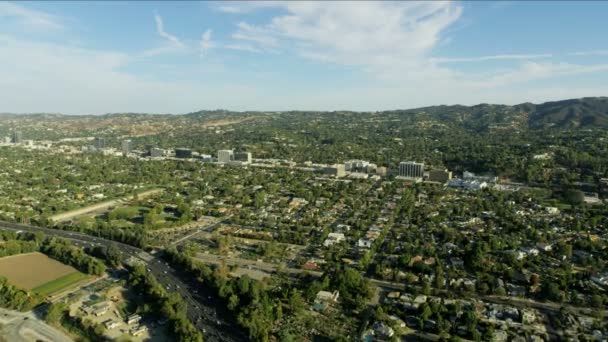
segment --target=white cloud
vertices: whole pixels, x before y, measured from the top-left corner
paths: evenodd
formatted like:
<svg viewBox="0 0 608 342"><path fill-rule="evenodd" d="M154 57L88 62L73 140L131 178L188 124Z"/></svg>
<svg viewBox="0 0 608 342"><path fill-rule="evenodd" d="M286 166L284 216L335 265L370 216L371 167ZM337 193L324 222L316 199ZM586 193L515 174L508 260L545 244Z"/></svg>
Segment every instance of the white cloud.
<svg viewBox="0 0 608 342"><path fill-rule="evenodd" d="M199 44L200 49L200 53L201 57L205 56L209 50L215 47L214 41L213 43L211 39L212 33L212 29L208 29L202 34L201 39Z"/></svg>
<svg viewBox="0 0 608 342"><path fill-rule="evenodd" d="M9 2L0 2L0 18L4 18L15 19L23 26L27 28L39 30L54 30L63 29L63 25L61 24L59 19L55 16L42 12L30 9L15 3Z"/></svg>
<svg viewBox="0 0 608 342"><path fill-rule="evenodd" d="M163 46L147 49L140 53L139 56L140 57L146 58L153 57L165 54L174 54L183 50L181 47L179 47L171 45L165 45Z"/></svg>
<svg viewBox="0 0 608 342"><path fill-rule="evenodd" d="M222 12L229 13L244 13L244 10L240 8L242 7L236 6L224 5L226 6L221 6L217 7L218 10Z"/></svg>
<svg viewBox="0 0 608 342"><path fill-rule="evenodd" d="M570 53L570 55L577 56L608 56L608 50L591 50L589 51L581 51Z"/></svg>
<svg viewBox="0 0 608 342"><path fill-rule="evenodd" d="M223 48L233 50L250 52L257 53L263 52L249 44L242 44L238 43L236 44L228 44L223 46Z"/></svg>
<svg viewBox="0 0 608 342"><path fill-rule="evenodd" d="M155 14L155 19L157 31L160 36L166 39L174 46L178 47L182 47L184 46L182 42L175 36L170 34L165 31L162 17L158 14Z"/></svg>
<svg viewBox="0 0 608 342"><path fill-rule="evenodd" d="M217 10L224 13L235 14L242 14L249 13L256 10L265 8L276 7L281 1L230 1L228 6L227 3L229 2L220 2L221 5L211 7Z"/></svg>
<svg viewBox="0 0 608 342"><path fill-rule="evenodd" d="M0 112L66 112L70 114L117 112L184 112L205 108L226 108L239 110L338 109L371 110L458 103L471 104L482 102L509 103L551 100L567 97L605 95L607 88L594 88L581 82L541 89L527 82L596 73L608 71L608 64L585 65L555 62L556 55L512 54L463 58L431 58L450 26L461 17L462 9L458 3L444 2L359 2L353 3L269 2L261 4L247 4L251 10L261 7L276 7L283 12L260 25L243 22L238 24L229 41L218 40L217 33L209 29L202 33L199 40L181 40L165 31L162 18L155 14L156 28L164 43L159 47L133 54L30 41L18 34L0 36ZM315 86L308 85L309 75L303 75L299 69L281 70L273 74L263 70L265 63L244 75L220 59L208 58L202 63L189 64L187 59L216 48L262 53L278 51L296 54L302 58L364 71L370 76L339 87L322 83L329 75L312 75L319 80ZM508 69L483 72L457 71L448 63L489 61L510 59L515 65ZM183 60L167 59L163 67L152 58L163 53L182 54ZM151 68L137 76L126 71L131 66L137 66L145 58L141 66ZM265 82L253 81L254 86L246 86L256 72ZM0 20L7 16L6 3L0 3ZM234 86L221 86L232 75L237 79ZM26 23L28 16L11 14Z"/></svg>
<svg viewBox="0 0 608 342"><path fill-rule="evenodd" d="M183 81L154 80L144 79L122 71L128 65L133 62L133 58L126 54L114 51L100 51L48 43L33 42L6 35L0 35L0 96L3 100L0 106L0 112L61 112L69 114L98 114L110 112L133 112L170 113L188 112L204 108L221 108L234 104L234 94L239 94L239 108L253 108L259 100L260 96L257 89L241 85L227 86L217 82L207 82L201 80L194 83Z"/></svg>
<svg viewBox="0 0 608 342"><path fill-rule="evenodd" d="M249 41L258 50L289 48L297 52L301 57L348 66L357 66L377 76L384 77L402 77L405 73L410 77L419 77L425 74L447 74L447 70L438 67L427 59L428 54L439 42L443 32L461 16L462 6L452 2L312 2L296 1L288 2L265 3L264 6L273 6L282 9L285 13L274 17L265 25L254 25L244 22L239 23L233 39Z"/></svg>
<svg viewBox="0 0 608 342"><path fill-rule="evenodd" d="M475 57L453 58L432 58L431 61L438 63L450 63L473 62L480 62L498 60L529 60L534 59L549 58L553 56L552 54L505 54L501 55L496 55Z"/></svg>
<svg viewBox="0 0 608 342"><path fill-rule="evenodd" d="M232 34L232 38L238 41L245 41L254 44L261 50L267 50L272 49L277 47L279 43L277 37L275 37L273 32L265 28L252 26L244 22L237 23L238 30Z"/></svg>
<svg viewBox="0 0 608 342"><path fill-rule="evenodd" d="M254 25L241 21L232 37L236 40L247 40L256 50L267 51L269 47L297 53L301 57L323 63L330 63L342 66L354 67L387 84L414 83L419 90L422 84L427 85L429 93L438 94L434 89L445 89L446 93L453 94L455 89L477 91L484 87L501 87L505 85L555 77L573 75L605 70L604 65L572 65L561 63L533 63L532 60L556 58L551 54L506 54L459 58L431 58L432 51L440 45L448 28L461 17L463 9L459 3L441 1L419 2L383 2L379 1L359 2L317 2L296 1L264 3L257 8L272 6L284 11L261 25ZM510 69L487 72L462 72L447 66L451 63L484 62L497 60L522 61L520 65ZM256 8L254 3L237 5L245 12Z"/></svg>
<svg viewBox="0 0 608 342"><path fill-rule="evenodd" d="M465 84L475 87L484 88L490 87L494 88L537 80L559 77L570 76L599 72L603 72L608 71L608 64L603 64L585 65L565 63L553 63L549 62L545 63L539 63L528 61L521 64L519 68L494 75L490 77L478 80L466 79Z"/></svg>

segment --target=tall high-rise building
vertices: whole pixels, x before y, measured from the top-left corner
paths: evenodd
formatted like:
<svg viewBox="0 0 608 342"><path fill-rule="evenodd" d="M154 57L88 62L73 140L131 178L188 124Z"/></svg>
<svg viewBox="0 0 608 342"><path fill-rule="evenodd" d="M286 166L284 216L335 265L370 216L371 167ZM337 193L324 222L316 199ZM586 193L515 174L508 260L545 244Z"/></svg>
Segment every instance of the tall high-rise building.
<svg viewBox="0 0 608 342"><path fill-rule="evenodd" d="M249 152L235 152L234 155L234 160L246 163L251 163L252 159L252 154Z"/></svg>
<svg viewBox="0 0 608 342"><path fill-rule="evenodd" d="M407 161L409 162L401 162L399 165L399 176L403 177L412 178L422 178L424 173L424 164L411 161Z"/></svg>
<svg viewBox="0 0 608 342"><path fill-rule="evenodd" d="M104 149L106 145L105 138L101 138L97 137L94 140L94 147L98 150Z"/></svg>
<svg viewBox="0 0 608 342"><path fill-rule="evenodd" d="M13 143L18 144L22 142L22 132L20 131L15 130L14 132L13 130L13 134L12 141Z"/></svg>
<svg viewBox="0 0 608 342"><path fill-rule="evenodd" d="M218 153L218 162L221 163L229 163L230 161L234 160L234 151L232 150L219 150Z"/></svg>
<svg viewBox="0 0 608 342"><path fill-rule="evenodd" d="M121 148L122 146L122 151L123 155L128 155L132 150L132 141L130 140L123 140L122 143Z"/></svg>

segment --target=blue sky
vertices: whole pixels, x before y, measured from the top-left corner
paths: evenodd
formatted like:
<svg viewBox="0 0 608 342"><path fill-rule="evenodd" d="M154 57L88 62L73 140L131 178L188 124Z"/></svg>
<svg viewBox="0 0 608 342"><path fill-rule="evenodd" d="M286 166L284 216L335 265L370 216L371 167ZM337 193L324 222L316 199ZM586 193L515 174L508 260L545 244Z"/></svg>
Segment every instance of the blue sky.
<svg viewBox="0 0 608 342"><path fill-rule="evenodd" d="M182 113L203 109L260 110L381 110L443 104L456 104L541 102L575 97L608 95L608 19L608 2L361 2L148 2L50 2L0 2L0 112L59 112L69 114L98 114L112 112Z"/></svg>

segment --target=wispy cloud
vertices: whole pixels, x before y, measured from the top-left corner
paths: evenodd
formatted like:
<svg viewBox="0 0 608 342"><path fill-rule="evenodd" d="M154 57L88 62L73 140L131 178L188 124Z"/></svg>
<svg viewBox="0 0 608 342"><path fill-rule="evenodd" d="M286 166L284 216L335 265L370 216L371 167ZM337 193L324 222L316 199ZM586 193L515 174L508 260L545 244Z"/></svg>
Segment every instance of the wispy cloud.
<svg viewBox="0 0 608 342"><path fill-rule="evenodd" d="M449 2L296 2L267 2L264 6L273 6L286 12L272 18L264 25L255 25L244 22L238 23L236 32L231 37L236 41L248 41L255 49L266 51L270 48L275 49L289 49L304 58L346 66L358 66L363 70L382 76L403 74L423 76L425 68L426 74L446 72L428 62L428 53L438 44L444 31L461 16L462 8L458 3Z"/></svg>
<svg viewBox="0 0 608 342"><path fill-rule="evenodd" d="M239 6L236 6L224 5L222 6L218 6L217 9L218 10L225 13L230 13L234 14L241 13L245 13L246 11L243 7Z"/></svg>
<svg viewBox="0 0 608 342"><path fill-rule="evenodd" d="M232 14L242 14L249 13L256 10L261 9L279 6L283 1L272 0L274 1L238 1L222 2L217 6L213 6L214 9L220 12Z"/></svg>
<svg viewBox="0 0 608 342"><path fill-rule="evenodd" d="M215 47L215 45L212 41L211 39L212 33L212 29L208 29L202 34L201 39L199 44L200 52L200 56L203 57L207 54L208 50L209 50Z"/></svg>
<svg viewBox="0 0 608 342"><path fill-rule="evenodd" d="M132 61L129 55L122 52L98 50L68 46L54 43L44 43L0 34L0 94L2 94L2 110L9 112L61 112L69 114L100 114L110 112L130 112L170 113L194 111L206 105L212 108L225 108L230 102L234 103L234 93L240 93L239 101L248 105L236 104L242 109L253 108L261 96L256 89L242 84L234 85L226 85L216 82L188 82L137 76L124 71L123 67ZM189 71L187 67L177 66L179 71ZM212 72L219 68L213 65ZM193 69L189 74L197 71ZM37 100L31 101L34 96Z"/></svg>
<svg viewBox="0 0 608 342"><path fill-rule="evenodd" d="M232 34L232 39L239 41L245 41L254 44L260 50L267 50L276 48L279 44L278 38L276 37L275 32L262 27L253 26L245 22L241 22L237 24L237 31Z"/></svg>
<svg viewBox="0 0 608 342"><path fill-rule="evenodd" d="M184 46L182 42L175 36L170 34L165 31L162 17L157 13L154 15L155 19L157 31L159 35L167 40L173 45L177 47L182 47Z"/></svg>
<svg viewBox="0 0 608 342"><path fill-rule="evenodd" d="M56 30L64 28L59 19L55 16L42 12L30 9L15 3L9 2L0 2L0 18L11 18L17 20L22 25L30 29L45 30Z"/></svg>
<svg viewBox="0 0 608 342"><path fill-rule="evenodd" d="M499 87L536 80L579 75L597 72L604 72L608 71L608 64L593 64L589 65L575 64L560 62L547 62L541 63L528 61L521 64L518 68L511 70L502 72L483 79L476 80L470 77L462 83L470 86L483 88L490 87Z"/></svg>
<svg viewBox="0 0 608 342"><path fill-rule="evenodd" d="M453 58L432 58L431 61L438 63L449 63L472 62L479 62L499 60L529 60L536 59L549 58L553 56L552 54L504 54L500 55L495 55L475 57Z"/></svg>
<svg viewBox="0 0 608 342"><path fill-rule="evenodd" d="M570 55L577 56L608 56L608 50L591 50L587 51L582 51L574 52L570 53Z"/></svg>
<svg viewBox="0 0 608 342"><path fill-rule="evenodd" d="M232 50L243 51L258 53L263 52L249 44L243 44L237 43L235 44L227 44L223 46L223 48Z"/></svg>
<svg viewBox="0 0 608 342"><path fill-rule="evenodd" d="M195 31L194 36L168 34L161 15L154 15L159 45L140 53L89 48L95 43L74 46L67 43L62 31L50 42L44 43L44 35L21 34L27 27L53 29L62 28L61 21L49 14L30 10L20 4L0 2L0 20L9 30L0 34L0 91L3 111L62 111L70 113L98 113L119 111L184 112L204 107L257 110L317 109L322 110L348 108L358 110L411 107L444 103L476 103L481 102L512 103L607 94L606 86L587 83L585 75L608 75L608 64L590 63L593 59L576 58L571 56L604 56L608 50L561 52L553 54L510 54L463 57L436 56L442 42L455 34L450 29L454 23L462 21L463 4L457 2L276 2L259 3L220 3L220 7L246 7L246 9L218 9L225 13L246 13L262 8L272 7L271 16L256 16L257 22L240 16L233 31L226 36L218 30ZM303 59L330 64L332 68L365 73L351 86L346 85L335 92L335 84L324 84L323 80L334 75L304 74L296 65ZM228 49L262 54L281 50L290 66L269 75L266 62L253 67L230 64L244 62L233 58L222 60L219 49L228 55ZM450 63L484 62L494 60L510 61L509 65L500 69L475 65L462 71ZM580 60L578 64L560 62L560 56ZM315 77L319 82L311 87L300 81ZM548 87L538 87L535 80L551 80ZM199 54L208 57L198 63L191 63ZM263 83L251 76L256 74L266 77ZM160 54L171 54L171 58L153 59ZM291 87L283 87L285 78L291 82ZM245 59L248 63L264 55ZM215 72L214 77L200 77ZM243 95L235 99L235 92ZM77 37L83 42L88 37Z"/></svg>

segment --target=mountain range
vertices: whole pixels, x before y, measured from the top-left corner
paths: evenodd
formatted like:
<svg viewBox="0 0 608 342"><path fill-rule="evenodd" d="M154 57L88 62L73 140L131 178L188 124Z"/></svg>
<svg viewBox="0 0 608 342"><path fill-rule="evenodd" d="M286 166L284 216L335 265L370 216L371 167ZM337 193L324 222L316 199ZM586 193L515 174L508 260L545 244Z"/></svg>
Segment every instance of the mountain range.
<svg viewBox="0 0 608 342"><path fill-rule="evenodd" d="M376 115L389 114L397 115L403 120L416 121L429 120L460 125L466 128L477 130L500 129L508 128L529 129L560 128L564 129L573 128L608 128L608 97L586 97L584 98L547 102L539 104L525 103L514 105L480 104L472 106L456 105L442 105L402 110L396 110L377 112ZM64 121L98 120L102 122L111 119L143 121L165 120L170 121L174 120L203 122L207 121L239 121L282 114L278 112L237 112L225 110L202 110L182 115L149 115L134 113L119 113L100 115L80 115L74 116L68 115L39 113L26 115L27 119L38 121L51 121L55 120ZM20 120L21 115L6 113L0 113L0 120ZM317 111L298 111L287 113L307 115L305 113L324 114ZM327 112L331 113L357 113L355 112Z"/></svg>

